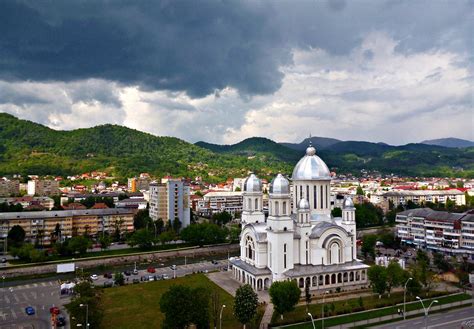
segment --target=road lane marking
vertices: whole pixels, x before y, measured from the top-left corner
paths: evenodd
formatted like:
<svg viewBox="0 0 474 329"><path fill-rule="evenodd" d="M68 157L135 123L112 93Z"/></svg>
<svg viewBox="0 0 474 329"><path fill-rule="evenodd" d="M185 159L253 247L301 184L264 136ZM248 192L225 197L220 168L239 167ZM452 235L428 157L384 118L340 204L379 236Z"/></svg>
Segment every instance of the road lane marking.
<svg viewBox="0 0 474 329"><path fill-rule="evenodd" d="M15 299L18 304L20 301L20 300L16 294L13 294L13 296Z"/></svg>
<svg viewBox="0 0 474 329"><path fill-rule="evenodd" d="M11 311L13 318L16 319L18 318L16 313L15 312L13 308L12 307Z"/></svg>

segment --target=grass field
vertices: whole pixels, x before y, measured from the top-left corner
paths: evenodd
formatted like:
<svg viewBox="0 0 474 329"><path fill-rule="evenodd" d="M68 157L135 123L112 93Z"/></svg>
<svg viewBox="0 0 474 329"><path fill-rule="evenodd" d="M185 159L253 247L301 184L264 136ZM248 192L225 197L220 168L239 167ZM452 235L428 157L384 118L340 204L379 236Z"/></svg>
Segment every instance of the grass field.
<svg viewBox="0 0 474 329"><path fill-rule="evenodd" d="M227 306L223 312L223 318L222 327L228 329L236 329L242 327L233 315L233 297L225 291L216 285L203 274L198 274L169 280L144 283L113 288L104 289L102 300L104 315L101 328L106 329L110 328L119 329L135 329L160 328L165 315L160 312L159 302L162 295L172 285L187 285L193 287L201 286L210 289L217 288L220 294L220 301ZM262 309L259 309L259 320L263 314ZM259 326L246 326L250 329Z"/></svg>
<svg viewBox="0 0 474 329"><path fill-rule="evenodd" d="M342 316L337 318L325 320L325 326L333 326L346 323L350 323L371 318L375 318L383 316L392 314L396 314L398 310L397 306L390 307L381 309L374 309L374 310L361 313L350 314L346 316ZM461 294L457 295L432 298L438 300L440 304L445 304L457 301L465 300L471 298L471 296L467 294ZM293 326L289 326L288 328L295 329L309 329L313 328L311 323L305 323L303 324L297 324ZM411 303L406 306L407 311L423 308L420 303ZM319 312L310 308L310 312L316 311L312 315L320 315L321 309L321 304L316 304L319 308ZM297 322L305 321L309 321L309 317L302 318ZM315 322L316 326L321 326L321 320L316 320ZM426 300L424 304L427 304Z"/></svg>

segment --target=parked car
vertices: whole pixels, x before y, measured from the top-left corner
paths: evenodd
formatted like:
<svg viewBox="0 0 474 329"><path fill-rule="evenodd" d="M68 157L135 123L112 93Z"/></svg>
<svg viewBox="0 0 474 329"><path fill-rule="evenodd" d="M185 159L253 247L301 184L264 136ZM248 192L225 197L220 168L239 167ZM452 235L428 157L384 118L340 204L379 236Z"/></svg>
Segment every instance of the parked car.
<svg viewBox="0 0 474 329"><path fill-rule="evenodd" d="M148 275L148 281L154 281L154 277L150 275L149 277Z"/></svg>
<svg viewBox="0 0 474 329"><path fill-rule="evenodd" d="M147 270L147 272L151 273L155 273L156 271L154 267L148 267Z"/></svg>
<svg viewBox="0 0 474 329"><path fill-rule="evenodd" d="M161 279L165 280L170 278L169 277L167 274L163 274L161 277Z"/></svg>
<svg viewBox="0 0 474 329"><path fill-rule="evenodd" d="M104 278L111 279L112 278L112 274L110 273L105 273L104 276Z"/></svg>
<svg viewBox="0 0 474 329"><path fill-rule="evenodd" d="M27 306L25 309L26 314L29 315L34 315L35 313L35 309L31 306Z"/></svg>
<svg viewBox="0 0 474 329"><path fill-rule="evenodd" d="M49 309L49 310L51 314L56 314L56 315L60 314L60 309L58 307L54 306Z"/></svg>
<svg viewBox="0 0 474 329"><path fill-rule="evenodd" d="M131 274L131 272L127 270L122 273L126 276L130 276Z"/></svg>
<svg viewBox="0 0 474 329"><path fill-rule="evenodd" d="M212 260L212 264L217 265L218 263L218 261L214 260Z"/></svg>
<svg viewBox="0 0 474 329"><path fill-rule="evenodd" d="M93 280L98 280L98 275L94 274L93 274L89 277Z"/></svg>
<svg viewBox="0 0 474 329"><path fill-rule="evenodd" d="M8 260L4 257L2 258L1 259L1 263L6 263L7 261Z"/></svg>
<svg viewBox="0 0 474 329"><path fill-rule="evenodd" d="M176 270L177 266L176 268L176 265L171 265L170 268L172 270Z"/></svg>
<svg viewBox="0 0 474 329"><path fill-rule="evenodd" d="M109 287L113 287L114 286L114 282L113 280L109 280L109 281L104 282L104 284L103 284L105 288Z"/></svg>
<svg viewBox="0 0 474 329"><path fill-rule="evenodd" d="M132 275L138 275L138 270L136 269L134 269L132 273L134 274Z"/></svg>
<svg viewBox="0 0 474 329"><path fill-rule="evenodd" d="M66 320L64 316L58 316L56 319L56 326L61 327L65 326L66 324Z"/></svg>

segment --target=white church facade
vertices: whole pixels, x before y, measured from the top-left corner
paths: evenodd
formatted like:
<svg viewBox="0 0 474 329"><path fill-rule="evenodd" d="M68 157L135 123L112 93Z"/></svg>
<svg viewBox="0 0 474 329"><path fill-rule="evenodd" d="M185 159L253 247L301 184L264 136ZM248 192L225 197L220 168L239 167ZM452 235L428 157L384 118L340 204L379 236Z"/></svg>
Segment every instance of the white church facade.
<svg viewBox="0 0 474 329"><path fill-rule="evenodd" d="M350 197L344 200L342 217L331 218L330 187L331 176L328 167L316 154L315 148L310 145L307 149L305 155L298 163L292 172L293 195L290 194L290 181L279 173L272 181L269 190L269 214L266 219L263 210L263 195L261 180L252 173L245 181L243 195L242 230L240 240L241 255L230 259L233 277L241 283L248 283L256 290L268 289L273 281L295 280L301 289L308 285L311 290L322 291L338 289L347 290L366 287L368 283L367 274L368 267L356 258L356 234L355 209Z"/></svg>

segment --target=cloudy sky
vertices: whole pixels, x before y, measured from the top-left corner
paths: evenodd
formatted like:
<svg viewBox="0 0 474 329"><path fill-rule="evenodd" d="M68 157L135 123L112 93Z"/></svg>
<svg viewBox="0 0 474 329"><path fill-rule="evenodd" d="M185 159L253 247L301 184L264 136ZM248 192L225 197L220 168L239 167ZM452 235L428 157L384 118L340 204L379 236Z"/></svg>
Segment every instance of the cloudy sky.
<svg viewBox="0 0 474 329"><path fill-rule="evenodd" d="M442 137L474 138L473 60L474 56L474 1L449 0L405 1L362 0L302 1L98 1L6 1L0 2L0 111L43 124L55 129L71 129L109 123L118 124L160 135L176 136L191 142L202 140L218 143L233 143L252 136L263 136L279 141L298 142L310 134L347 140L365 140L401 144Z"/></svg>

